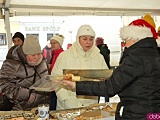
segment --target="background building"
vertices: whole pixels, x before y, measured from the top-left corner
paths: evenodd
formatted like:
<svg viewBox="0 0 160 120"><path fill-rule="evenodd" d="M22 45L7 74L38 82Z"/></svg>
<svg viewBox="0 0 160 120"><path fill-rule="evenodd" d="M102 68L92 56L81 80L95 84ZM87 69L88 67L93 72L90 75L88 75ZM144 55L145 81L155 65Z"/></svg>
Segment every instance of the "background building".
<svg viewBox="0 0 160 120"><path fill-rule="evenodd" d="M72 44L76 39L76 34L79 27L83 24L89 24L92 26L96 33L96 37L103 37L105 42L108 46L111 51L111 66L117 66L119 61L121 49L121 40L119 37L119 30L123 25L127 25L132 21L135 19L142 17L140 16L135 16L131 17L119 16L35 16L21 16L17 17L10 17L10 24L11 34L14 35L14 33L19 31L23 33L26 38L26 35L33 34L38 36L40 42L41 48L43 48L51 37L56 34L63 34L65 38L64 41L63 48L67 50L67 44L70 43ZM0 66L4 59L5 59L8 49L5 30L4 27L4 20L0 18L0 26L1 24L0 31L0 52L1 56L0 57ZM154 17L157 29L160 24L160 18L158 17Z"/></svg>

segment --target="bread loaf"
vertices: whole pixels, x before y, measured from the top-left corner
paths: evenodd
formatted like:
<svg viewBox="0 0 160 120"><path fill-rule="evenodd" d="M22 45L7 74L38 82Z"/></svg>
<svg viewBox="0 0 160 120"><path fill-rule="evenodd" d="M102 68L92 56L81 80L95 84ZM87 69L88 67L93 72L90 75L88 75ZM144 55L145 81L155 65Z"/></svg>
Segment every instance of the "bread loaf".
<svg viewBox="0 0 160 120"><path fill-rule="evenodd" d="M64 77L65 80L76 81L80 81L80 76L75 76L72 74L66 74Z"/></svg>

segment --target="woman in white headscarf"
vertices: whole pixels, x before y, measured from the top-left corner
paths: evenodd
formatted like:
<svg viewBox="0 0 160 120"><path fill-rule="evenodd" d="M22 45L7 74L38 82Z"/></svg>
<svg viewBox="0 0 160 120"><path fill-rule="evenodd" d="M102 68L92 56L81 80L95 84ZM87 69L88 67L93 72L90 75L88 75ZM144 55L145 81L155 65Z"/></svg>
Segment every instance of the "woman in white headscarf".
<svg viewBox="0 0 160 120"><path fill-rule="evenodd" d="M103 57L100 53L99 49L95 46L95 33L91 26L87 25L82 25L78 30L76 38L76 42L67 50L63 52L59 55L53 68L51 74L54 75L63 75L63 69L107 69L107 67L105 61ZM71 108L84 107L89 105L90 104L98 103L98 97L94 96L77 96L76 93L66 88L58 87L56 89L55 87L57 98L57 109L67 109Z"/></svg>

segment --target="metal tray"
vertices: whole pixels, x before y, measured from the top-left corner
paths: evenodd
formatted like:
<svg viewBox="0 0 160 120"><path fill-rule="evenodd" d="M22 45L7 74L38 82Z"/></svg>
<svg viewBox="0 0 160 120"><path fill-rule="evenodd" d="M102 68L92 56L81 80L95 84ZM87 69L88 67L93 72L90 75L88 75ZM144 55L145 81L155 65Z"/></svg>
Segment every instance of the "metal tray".
<svg viewBox="0 0 160 120"><path fill-rule="evenodd" d="M79 76L87 78L87 77L90 78L106 78L110 77L113 71L112 69L63 69L63 73L64 75L67 74L72 74L76 76Z"/></svg>
<svg viewBox="0 0 160 120"><path fill-rule="evenodd" d="M37 91L50 92L54 90L54 83L52 81L57 79L58 80L63 80L63 76L57 76L47 75L45 76L36 82L31 86L30 87L29 89L32 89Z"/></svg>

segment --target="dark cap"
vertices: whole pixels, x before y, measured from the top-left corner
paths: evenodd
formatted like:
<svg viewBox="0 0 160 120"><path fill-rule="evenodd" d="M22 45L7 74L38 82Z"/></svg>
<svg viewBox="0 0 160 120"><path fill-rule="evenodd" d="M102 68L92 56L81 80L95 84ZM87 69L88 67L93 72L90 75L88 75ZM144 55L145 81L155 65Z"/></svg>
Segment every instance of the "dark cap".
<svg viewBox="0 0 160 120"><path fill-rule="evenodd" d="M24 43L24 35L20 32L16 32L12 38L12 42L14 38L20 38Z"/></svg>

